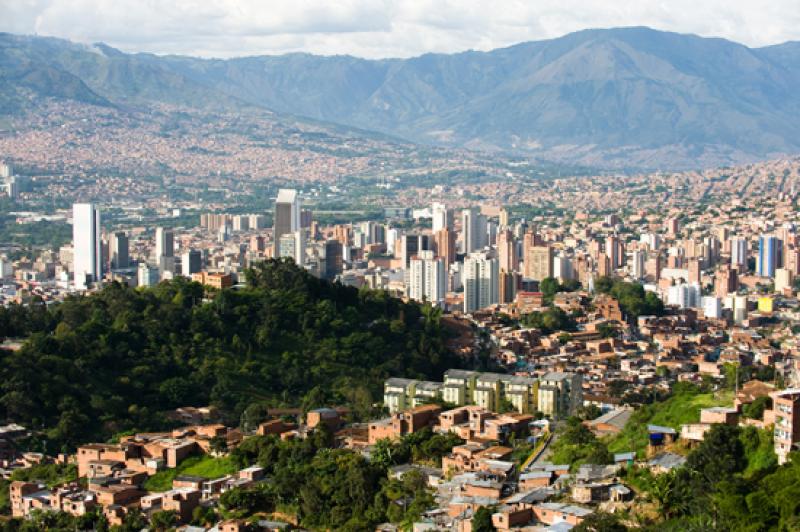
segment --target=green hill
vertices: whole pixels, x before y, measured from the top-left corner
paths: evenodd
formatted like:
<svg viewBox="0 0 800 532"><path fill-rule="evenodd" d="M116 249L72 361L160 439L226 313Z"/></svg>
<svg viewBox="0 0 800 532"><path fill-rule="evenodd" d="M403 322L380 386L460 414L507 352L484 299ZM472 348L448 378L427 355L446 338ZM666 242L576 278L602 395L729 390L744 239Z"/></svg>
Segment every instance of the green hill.
<svg viewBox="0 0 800 532"><path fill-rule="evenodd" d="M0 308L0 337L25 335L29 337L19 352L0 351L0 418L48 429L48 438L60 445L73 445L131 429L152 430L164 425L160 412L182 406L212 404L218 407L232 424L238 422L243 411L250 405L290 405L316 407L333 404L350 404L356 416L368 417L381 393L383 380L389 376L438 379L446 369L460 363L446 348L437 310L393 298L384 292L357 289L319 280L287 261L268 261L247 272L247 287L216 292L206 302L202 286L183 280L167 281L152 289L136 290L115 283L87 297L74 297L51 307L40 306Z"/></svg>

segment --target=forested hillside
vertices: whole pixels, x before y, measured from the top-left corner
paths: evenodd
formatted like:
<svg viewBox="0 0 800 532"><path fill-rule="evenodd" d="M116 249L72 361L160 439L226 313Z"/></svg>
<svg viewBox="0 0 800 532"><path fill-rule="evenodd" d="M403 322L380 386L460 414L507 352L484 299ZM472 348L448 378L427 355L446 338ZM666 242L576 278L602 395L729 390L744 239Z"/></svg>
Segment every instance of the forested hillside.
<svg viewBox="0 0 800 532"><path fill-rule="evenodd" d="M247 287L219 292L204 298L203 286L183 280L167 281L152 289L136 290L115 283L92 295L72 298L51 307L40 305L0 309L0 337L28 337L19 351L0 351L0 418L47 430L47 437L57 445L70 446L93 439L103 439L124 430L154 430L164 425L163 412L180 406L214 404L234 423L248 406L351 404L356 414L368 415L374 401L379 401L383 380L389 376L440 378L443 371L459 363L445 348L437 310L395 299L382 292L356 289L320 280L286 261L268 261L247 272Z"/></svg>

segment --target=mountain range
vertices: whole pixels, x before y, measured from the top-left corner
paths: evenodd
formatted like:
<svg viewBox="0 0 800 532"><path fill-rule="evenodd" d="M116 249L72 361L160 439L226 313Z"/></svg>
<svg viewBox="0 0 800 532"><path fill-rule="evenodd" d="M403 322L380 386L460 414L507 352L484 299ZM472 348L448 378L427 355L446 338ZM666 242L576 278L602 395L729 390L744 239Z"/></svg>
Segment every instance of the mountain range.
<svg viewBox="0 0 800 532"><path fill-rule="evenodd" d="M611 168L676 169L740 163L800 152L800 42L753 49L731 41L636 27L580 31L555 39L524 43L487 52L470 51L456 54L429 54L407 59L368 60L354 57L295 54L218 59L125 53L103 44L86 45L53 38L0 34L0 114L27 108L36 96L71 99L94 105L133 106L167 104L209 109L262 109L376 131L416 142L513 153L547 160Z"/></svg>

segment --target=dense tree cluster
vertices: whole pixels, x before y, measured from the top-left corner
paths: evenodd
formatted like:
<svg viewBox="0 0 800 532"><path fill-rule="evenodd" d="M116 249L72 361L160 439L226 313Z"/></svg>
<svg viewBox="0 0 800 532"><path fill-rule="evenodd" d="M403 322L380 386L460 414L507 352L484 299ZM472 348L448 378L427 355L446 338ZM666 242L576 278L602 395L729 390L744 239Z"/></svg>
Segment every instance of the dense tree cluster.
<svg viewBox="0 0 800 532"><path fill-rule="evenodd" d="M526 327L535 328L539 329L545 335L558 331L577 331L577 326L575 320L563 310L561 308L552 306L541 312L536 311L526 314L521 317L520 323Z"/></svg>
<svg viewBox="0 0 800 532"><path fill-rule="evenodd" d="M332 435L322 427L305 440L282 441L276 437L255 437L247 439L231 453L232 459L242 467L256 463L264 467L271 481L253 488L232 490L221 496L220 507L223 515L230 517L246 517L258 512L269 512L277 509L297 514L302 524L311 529L356 530L372 529L380 522L389 521L410 524L433 505L433 499L426 486L426 479L416 471L406 472L401 479L387 479L388 467L411 459L430 464L463 441L454 436L434 434L430 431L422 431L393 442L381 441L369 461L360 454L346 449L330 449Z"/></svg>
<svg viewBox="0 0 800 532"><path fill-rule="evenodd" d="M641 284L633 282L627 282L614 279L607 277L598 277L594 282L594 288L596 292L610 295L617 299L621 309L627 318L634 320L642 315L662 315L664 311L664 305L661 299L653 292L646 292Z"/></svg>
<svg viewBox="0 0 800 532"><path fill-rule="evenodd" d="M114 283L89 296L77 296L47 308L41 305L0 308L0 338L29 335L23 347L16 351L0 351L0 416L36 428L46 428L49 441L67 447L127 430L151 430L164 426L161 412L181 406L214 404L234 422L252 404L320 406L327 404L354 404L366 415L381 390L383 380L391 375L436 379L449 367L458 367L459 361L446 350L437 309L401 301L381 291L361 290L319 280L286 260L271 260L247 271L247 287L206 294L201 285L184 280L167 281L151 289L133 289Z"/></svg>

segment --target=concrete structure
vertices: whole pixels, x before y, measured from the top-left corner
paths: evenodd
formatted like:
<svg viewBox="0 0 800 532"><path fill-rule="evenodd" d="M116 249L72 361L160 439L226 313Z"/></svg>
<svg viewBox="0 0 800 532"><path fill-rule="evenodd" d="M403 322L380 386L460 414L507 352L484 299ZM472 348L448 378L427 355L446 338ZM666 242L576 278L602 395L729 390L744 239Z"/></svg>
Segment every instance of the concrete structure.
<svg viewBox="0 0 800 532"><path fill-rule="evenodd" d="M100 210L92 203L75 203L73 207L73 269L74 287L79 290L85 289L91 284L100 280L102 276L102 259L100 235L101 231Z"/></svg>

